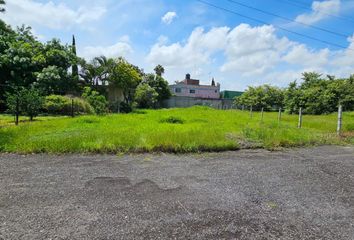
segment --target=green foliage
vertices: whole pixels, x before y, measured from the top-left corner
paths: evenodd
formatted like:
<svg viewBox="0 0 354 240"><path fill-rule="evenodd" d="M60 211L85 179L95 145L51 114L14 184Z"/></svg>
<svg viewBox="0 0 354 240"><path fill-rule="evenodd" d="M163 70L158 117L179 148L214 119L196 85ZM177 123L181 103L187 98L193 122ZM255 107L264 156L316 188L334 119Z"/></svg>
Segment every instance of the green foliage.
<svg viewBox="0 0 354 240"><path fill-rule="evenodd" d="M282 89L268 85L263 85L256 87L250 87L240 96L235 98L235 104L240 106L242 105L250 107L251 105L254 110L259 110L263 108L267 111L281 107L283 107L284 103L284 92Z"/></svg>
<svg viewBox="0 0 354 240"><path fill-rule="evenodd" d="M38 116L42 108L44 102L44 98L41 95L39 91L33 88L32 88L28 90L25 90L24 95L24 99L25 107L24 105L25 113L28 117L29 116L31 121L32 121L34 117Z"/></svg>
<svg viewBox="0 0 354 240"><path fill-rule="evenodd" d="M5 5L5 1L4 0L0 0L0 13L3 12L5 12L5 8L1 6L4 5Z"/></svg>
<svg viewBox="0 0 354 240"><path fill-rule="evenodd" d="M37 73L37 82L33 84L36 87L41 90L44 95L48 95L61 92L60 91L61 79L62 79L58 67L54 66L50 66L48 67L43 69L41 73Z"/></svg>
<svg viewBox="0 0 354 240"><path fill-rule="evenodd" d="M158 95L157 96L157 102L161 105L163 100L165 100L169 98L172 94L170 90L168 82L162 77L158 75L151 74L147 74L143 82L148 84L149 86L155 90Z"/></svg>
<svg viewBox="0 0 354 240"><path fill-rule="evenodd" d="M164 74L165 70L162 65L158 64L160 65L157 65L154 69L154 70L156 74L156 75L160 77Z"/></svg>
<svg viewBox="0 0 354 240"><path fill-rule="evenodd" d="M30 89L26 89L22 87L23 88L19 88L15 89L14 93L8 93L7 96L7 100L6 102L8 107L8 111L14 115L18 115L23 114L29 117L30 117L31 122L32 121L34 117L38 116L43 105L43 98L38 90L32 88Z"/></svg>
<svg viewBox="0 0 354 240"><path fill-rule="evenodd" d="M147 84L145 83L141 83L137 88L135 94L135 100L139 108L154 108L157 101L158 95L158 93L151 87Z"/></svg>
<svg viewBox="0 0 354 240"><path fill-rule="evenodd" d="M101 83L102 85L106 85L108 81L109 77L112 73L113 69L116 64L115 60L111 58L106 58L105 56L95 57L92 61L88 62L90 63L84 62L82 63L82 67L80 75L84 80L87 86L93 86L91 87L97 86Z"/></svg>
<svg viewBox="0 0 354 240"><path fill-rule="evenodd" d="M122 89L125 103L129 104L133 101L134 91L141 81L142 77L135 67L122 58L118 58L116 63L109 78L109 83L121 89Z"/></svg>
<svg viewBox="0 0 354 240"><path fill-rule="evenodd" d="M69 46L61 44L59 40L54 39L46 43L39 42L33 35L30 27L23 26L14 31L0 20L0 84L7 86L19 86L27 88L34 86L39 85L45 94L55 93L60 94L72 93L77 91L77 84L68 72L71 65L77 63L78 59ZM1 87L0 92L0 101L4 99L4 91ZM41 80L40 84L36 81ZM48 76L54 74L52 77Z"/></svg>
<svg viewBox="0 0 354 240"><path fill-rule="evenodd" d="M133 111L132 104L124 102L121 102L119 105L119 112L122 113L129 113Z"/></svg>
<svg viewBox="0 0 354 240"><path fill-rule="evenodd" d="M96 91L90 89L92 88L88 87L85 87L82 96L94 109L96 114L104 114L108 112L108 111L107 107L108 103L105 97L106 96L101 95Z"/></svg>
<svg viewBox="0 0 354 240"><path fill-rule="evenodd" d="M76 115L79 114L94 114L95 112L94 108L86 101L84 99L78 98L72 98L67 96L55 95L50 95L45 98L44 107L47 113L55 115L71 115L72 109L72 100L74 104L74 112Z"/></svg>
<svg viewBox="0 0 354 240"><path fill-rule="evenodd" d="M350 111L354 110L354 84L349 77L349 79L336 79L332 76L327 76L327 79L323 79L319 73L303 73L303 82L299 85L295 82L291 82L285 94L285 104L289 113L297 112L301 106L303 109L304 113L313 114L326 114L337 111L339 103L341 104L346 111Z"/></svg>

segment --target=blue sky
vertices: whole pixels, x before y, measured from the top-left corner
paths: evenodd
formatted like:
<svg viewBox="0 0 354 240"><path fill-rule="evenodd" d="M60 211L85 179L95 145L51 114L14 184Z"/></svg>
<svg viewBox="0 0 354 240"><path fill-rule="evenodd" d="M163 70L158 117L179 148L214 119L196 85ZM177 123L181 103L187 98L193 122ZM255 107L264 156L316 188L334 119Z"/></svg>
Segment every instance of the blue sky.
<svg viewBox="0 0 354 240"><path fill-rule="evenodd" d="M300 80L302 71L316 71L341 77L347 77L354 72L354 17L350 14L354 9L354 1L346 0L297 0L292 2L304 7L299 7L289 4L289 0L233 0L239 3L244 4L288 18L304 24L294 23L247 8L227 0L202 0L215 5L268 23L262 24L210 6L195 0L103 0L99 1L87 0L7 0L7 13L0 17L13 26L24 24L32 26L37 37L43 42L55 37L69 44L73 33L76 37L79 55L87 59L104 54L110 57L123 56L133 63L150 73L156 64L162 64L166 70L165 78L171 83L182 79L187 72L207 84L213 76L221 85L222 89L244 90L248 85L270 84L283 87L295 79ZM345 47L344 49L304 38L280 29L279 27L303 34ZM305 26L304 23L346 35L339 36Z"/></svg>

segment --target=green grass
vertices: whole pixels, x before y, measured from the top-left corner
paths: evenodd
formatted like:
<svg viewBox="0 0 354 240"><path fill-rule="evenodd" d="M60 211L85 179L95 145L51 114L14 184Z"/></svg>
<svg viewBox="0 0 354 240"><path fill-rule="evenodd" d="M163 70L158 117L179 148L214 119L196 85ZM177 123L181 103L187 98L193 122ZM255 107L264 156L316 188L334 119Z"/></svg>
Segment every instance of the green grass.
<svg viewBox="0 0 354 240"><path fill-rule="evenodd" d="M104 116L82 116L74 118L64 117L40 117L34 122L21 122L19 126L12 125L13 117L0 114L0 152L34 153L43 152L53 153L124 152L147 152L156 151L179 152L218 151L255 147L273 149L282 147L305 146L327 144L354 144L354 113L344 113L343 120L343 133L345 137L340 138L335 135L337 114L318 116L304 115L303 120L303 129L297 129L297 116L283 114L281 124L277 120L277 113L264 113L264 122L260 124L260 113L254 113L251 120L249 113L235 110L216 110L204 107L194 107L185 109L144 110L129 114L116 114Z"/></svg>

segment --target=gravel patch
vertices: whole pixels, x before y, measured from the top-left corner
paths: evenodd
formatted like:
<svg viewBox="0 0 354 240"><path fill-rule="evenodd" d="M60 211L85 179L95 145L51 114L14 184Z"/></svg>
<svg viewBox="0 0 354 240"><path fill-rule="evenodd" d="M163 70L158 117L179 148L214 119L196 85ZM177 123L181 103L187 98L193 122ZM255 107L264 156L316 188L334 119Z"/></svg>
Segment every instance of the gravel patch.
<svg viewBox="0 0 354 240"><path fill-rule="evenodd" d="M315 148L295 149L273 152L262 150L246 150L231 152L176 155L171 154L111 155L28 155L0 154L0 239L255 239L354 239L354 147L324 146Z"/></svg>

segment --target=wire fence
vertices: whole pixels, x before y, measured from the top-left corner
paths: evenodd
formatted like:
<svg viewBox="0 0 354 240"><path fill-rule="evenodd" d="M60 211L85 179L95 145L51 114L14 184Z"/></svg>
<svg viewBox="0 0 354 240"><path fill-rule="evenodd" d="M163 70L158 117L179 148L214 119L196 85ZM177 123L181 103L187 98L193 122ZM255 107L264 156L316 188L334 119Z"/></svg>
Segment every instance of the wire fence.
<svg viewBox="0 0 354 240"><path fill-rule="evenodd" d="M343 109L342 105L339 105L338 108L337 125L336 132L338 136L340 136L342 132L343 122ZM303 124L303 110L300 106L298 114L298 121L297 128L302 128ZM278 115L277 120L279 124L281 123L282 119L283 110L282 108L278 108ZM250 118L253 118L254 115L253 106L249 106L249 112ZM264 120L264 108L261 108L260 112L261 116L260 121L262 124ZM247 106L244 105L240 106L241 111L245 111L246 107Z"/></svg>

